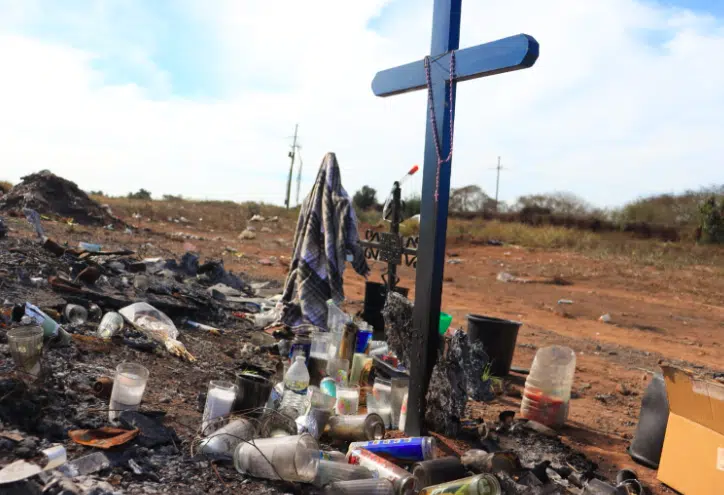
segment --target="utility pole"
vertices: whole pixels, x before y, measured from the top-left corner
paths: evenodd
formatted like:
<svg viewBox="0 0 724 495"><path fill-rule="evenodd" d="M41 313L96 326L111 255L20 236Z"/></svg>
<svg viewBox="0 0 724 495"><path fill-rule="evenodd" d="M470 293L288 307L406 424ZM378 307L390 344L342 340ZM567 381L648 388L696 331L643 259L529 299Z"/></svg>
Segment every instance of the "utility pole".
<svg viewBox="0 0 724 495"><path fill-rule="evenodd" d="M293 139L292 149L288 154L291 160L288 178L286 192L285 206L288 210L290 207L290 200L293 171L296 153L298 147L297 143L298 129L298 124L296 124Z"/></svg>
<svg viewBox="0 0 724 495"><path fill-rule="evenodd" d="M497 171L496 183L495 200L495 207L496 213L498 210L499 188L500 172L502 168L501 163L501 158L499 155L496 169Z"/></svg>
<svg viewBox="0 0 724 495"><path fill-rule="evenodd" d="M303 163L302 156L300 152L299 157L299 164L297 177L296 198L296 202L297 206L300 205L300 192L302 175Z"/></svg>

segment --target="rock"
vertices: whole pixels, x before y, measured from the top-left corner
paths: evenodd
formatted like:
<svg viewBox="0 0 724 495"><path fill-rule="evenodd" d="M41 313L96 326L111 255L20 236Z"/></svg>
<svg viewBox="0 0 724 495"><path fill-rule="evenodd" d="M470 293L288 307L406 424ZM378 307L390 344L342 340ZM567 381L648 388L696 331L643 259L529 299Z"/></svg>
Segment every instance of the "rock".
<svg viewBox="0 0 724 495"><path fill-rule="evenodd" d="M466 336L466 340L469 351L464 361L464 365L467 387L467 392L470 398L477 401L490 401L494 399L495 395L492 388L492 381L489 379L485 381L482 380L483 371L489 362L489 358L483 347L483 342L479 340L471 342Z"/></svg>
<svg viewBox="0 0 724 495"><path fill-rule="evenodd" d="M605 404L609 402L608 401L614 397L612 394L597 394L595 397L596 400Z"/></svg>
<svg viewBox="0 0 724 495"><path fill-rule="evenodd" d="M238 237L239 239L246 240L252 240L256 238L256 234L252 231L251 232L248 228L242 232Z"/></svg>
<svg viewBox="0 0 724 495"><path fill-rule="evenodd" d="M395 292L392 292L388 294L382 313L385 323L385 334L388 345L398 357L401 361L405 368L410 369L410 338L414 335L413 320L413 303L405 297Z"/></svg>
<svg viewBox="0 0 724 495"><path fill-rule="evenodd" d="M465 371L462 364L469 354L466 333L458 329L448 340L447 354L439 359L433 371L427 395L427 408L425 416L425 421L432 430L453 437L459 434L461 427L461 420L464 416L468 398Z"/></svg>

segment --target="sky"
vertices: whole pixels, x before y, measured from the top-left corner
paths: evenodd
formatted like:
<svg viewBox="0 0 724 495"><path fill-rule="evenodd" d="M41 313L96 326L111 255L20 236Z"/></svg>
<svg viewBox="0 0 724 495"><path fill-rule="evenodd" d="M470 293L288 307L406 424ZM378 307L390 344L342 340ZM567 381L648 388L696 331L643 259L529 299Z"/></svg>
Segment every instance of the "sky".
<svg viewBox="0 0 724 495"><path fill-rule="evenodd" d="M289 166L288 152L297 122L303 163L302 198L309 190L325 152L334 151L340 162L343 184L351 194L367 183L385 196L392 184L414 164L422 165L426 119L426 93L422 91L386 98L375 98L369 85L377 71L420 59L429 53L433 0L367 0L358 3L335 0L157 0L0 0L0 180L18 181L24 175L47 168L84 188L121 196L144 187L155 195L176 194L194 198L283 203ZM502 156L500 198L510 201L523 194L570 191L601 207L616 206L640 196L724 183L724 3L711 0L508 0L465 0L462 8L461 49L523 32L540 42L540 58L531 69L459 83L451 186L480 185L488 194L494 194L496 157ZM421 173L405 185L405 196L421 191Z"/></svg>

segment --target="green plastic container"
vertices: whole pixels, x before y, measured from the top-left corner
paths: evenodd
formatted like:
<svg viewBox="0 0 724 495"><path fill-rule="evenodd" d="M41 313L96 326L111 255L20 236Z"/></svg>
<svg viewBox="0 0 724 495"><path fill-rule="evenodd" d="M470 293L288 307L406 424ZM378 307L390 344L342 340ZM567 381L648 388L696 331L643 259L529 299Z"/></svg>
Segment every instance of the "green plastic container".
<svg viewBox="0 0 724 495"><path fill-rule="evenodd" d="M440 311L439 328L439 334L444 335L447 331L451 324L452 320L452 315Z"/></svg>

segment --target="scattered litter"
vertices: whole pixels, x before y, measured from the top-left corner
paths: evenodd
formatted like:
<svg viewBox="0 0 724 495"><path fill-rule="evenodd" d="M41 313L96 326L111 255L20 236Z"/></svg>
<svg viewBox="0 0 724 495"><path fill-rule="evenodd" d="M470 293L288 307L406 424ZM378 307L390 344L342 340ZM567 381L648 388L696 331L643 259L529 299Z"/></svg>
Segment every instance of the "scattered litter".
<svg viewBox="0 0 724 495"><path fill-rule="evenodd" d="M173 323L166 315L149 304L144 302L139 302L123 308L118 312L135 328L151 339L163 344L170 353L177 356L192 362L196 360L186 349L184 345L177 340L178 336L178 331Z"/></svg>
<svg viewBox="0 0 724 495"><path fill-rule="evenodd" d="M610 314L606 313L607 314L604 314L599 317L599 321L603 322L604 323L610 323L612 322L612 318Z"/></svg>
<svg viewBox="0 0 724 495"><path fill-rule="evenodd" d="M574 304L574 301L569 299L559 299L557 303L557 304L562 305L570 305Z"/></svg>
<svg viewBox="0 0 724 495"><path fill-rule="evenodd" d="M139 434L140 430L136 429L132 430L128 430L112 427L102 427L102 428L90 430L73 430L68 432L69 438L77 444L103 449L108 449L122 445L132 440Z"/></svg>
<svg viewBox="0 0 724 495"><path fill-rule="evenodd" d="M252 231L247 228L246 230L242 231L238 238L244 240L252 240L256 238L256 233Z"/></svg>
<svg viewBox="0 0 724 495"><path fill-rule="evenodd" d="M527 283L530 281L524 278L518 277L506 272L501 272L497 275L496 279L501 282L508 283Z"/></svg>

